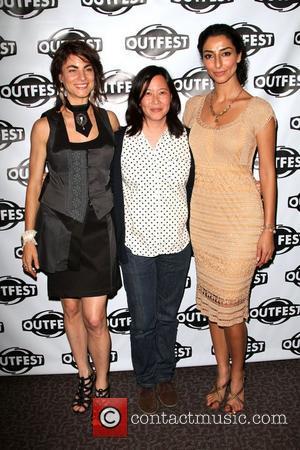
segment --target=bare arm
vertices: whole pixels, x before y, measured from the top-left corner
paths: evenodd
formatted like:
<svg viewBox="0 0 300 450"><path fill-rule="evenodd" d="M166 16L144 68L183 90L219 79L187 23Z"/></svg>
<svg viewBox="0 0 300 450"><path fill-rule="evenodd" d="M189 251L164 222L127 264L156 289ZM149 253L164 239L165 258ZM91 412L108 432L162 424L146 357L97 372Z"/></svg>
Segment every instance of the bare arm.
<svg viewBox="0 0 300 450"><path fill-rule="evenodd" d="M261 190L264 203L264 225L268 227L275 226L276 185L275 158L275 122L273 118L256 135L257 141L259 157L259 167ZM269 229L264 229L259 241L257 251L257 265L260 267L271 259L274 252L274 240L272 231Z"/></svg>
<svg viewBox="0 0 300 450"><path fill-rule="evenodd" d="M111 111L107 111L109 119L112 129L114 132L118 130L120 128L120 124L118 119L115 113Z"/></svg>
<svg viewBox="0 0 300 450"><path fill-rule="evenodd" d="M49 126L46 118L42 118L34 123L31 133L31 144L29 168L29 180L26 193L25 210L25 230L34 230L35 226L37 213L39 206L39 197L43 181L46 157L46 147L49 134ZM39 264L35 245L31 242L27 242L24 246L23 253L23 264L26 271L33 276L36 277L36 271L39 267Z"/></svg>

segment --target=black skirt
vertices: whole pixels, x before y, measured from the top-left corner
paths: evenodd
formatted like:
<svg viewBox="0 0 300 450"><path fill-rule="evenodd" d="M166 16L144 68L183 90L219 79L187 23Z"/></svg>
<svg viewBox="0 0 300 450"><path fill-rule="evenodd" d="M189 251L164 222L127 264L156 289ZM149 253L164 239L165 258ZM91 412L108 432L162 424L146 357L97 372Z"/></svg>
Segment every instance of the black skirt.
<svg viewBox="0 0 300 450"><path fill-rule="evenodd" d="M80 241L79 253L80 262L78 270L66 270L47 274L48 282L48 295L50 300L59 300L62 298L75 298L101 296L106 295L110 298L116 295L117 291L121 286L121 278L116 256L116 247L113 223L109 213L100 220L98 220L92 206L88 206L83 230Z"/></svg>

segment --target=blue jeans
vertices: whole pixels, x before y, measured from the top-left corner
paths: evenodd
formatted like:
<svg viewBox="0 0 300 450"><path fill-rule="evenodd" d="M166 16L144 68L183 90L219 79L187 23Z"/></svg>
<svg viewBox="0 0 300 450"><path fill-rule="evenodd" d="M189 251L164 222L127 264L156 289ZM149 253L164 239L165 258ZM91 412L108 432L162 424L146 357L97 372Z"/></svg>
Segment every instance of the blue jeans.
<svg viewBox="0 0 300 450"><path fill-rule="evenodd" d="M154 387L157 383L171 380L174 374L176 364L175 357L175 347L177 331L177 314L183 295L191 257L191 248L190 243L183 251L172 254L164 254L153 257L136 256L126 247L128 261L122 264L123 279L128 301L128 306L131 317L131 343L132 361L138 385L145 387Z"/></svg>

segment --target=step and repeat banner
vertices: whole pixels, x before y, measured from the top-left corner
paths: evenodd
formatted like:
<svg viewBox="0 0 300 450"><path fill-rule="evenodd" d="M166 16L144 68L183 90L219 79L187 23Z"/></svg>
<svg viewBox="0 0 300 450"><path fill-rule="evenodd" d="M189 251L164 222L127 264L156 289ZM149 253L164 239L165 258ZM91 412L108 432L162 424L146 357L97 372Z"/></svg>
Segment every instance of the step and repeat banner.
<svg viewBox="0 0 300 450"><path fill-rule="evenodd" d="M300 22L300 0L0 0L0 267L0 374L42 374L75 372L76 368L64 331L63 316L60 302L48 302L45 276L40 273L36 282L22 272L20 237L24 227L24 212L25 190L28 179L28 160L30 145L30 132L33 122L54 105L55 89L51 82L49 68L54 52L64 40L79 39L86 41L99 52L105 71L105 87L108 101L103 107L114 110L123 125L127 99L133 76L143 67L150 64L162 65L168 69L175 81L184 108L186 100L196 94L207 93L213 86L200 60L196 47L199 33L209 24L224 22L234 26L242 35L247 47L250 67L247 89L251 94L263 97L272 104L278 119L276 158L278 181L278 201L276 247L276 256L273 264L260 270L255 274L251 296L247 360L256 361L296 358L300 356L300 124ZM195 308L195 273L193 259L183 299L178 315L178 336L175 351L179 367L213 364L214 360L207 321ZM123 288L108 305L108 320L112 338L111 371L131 369L129 334L130 318L127 308L125 292ZM258 177L257 162L254 163L254 175Z"/></svg>

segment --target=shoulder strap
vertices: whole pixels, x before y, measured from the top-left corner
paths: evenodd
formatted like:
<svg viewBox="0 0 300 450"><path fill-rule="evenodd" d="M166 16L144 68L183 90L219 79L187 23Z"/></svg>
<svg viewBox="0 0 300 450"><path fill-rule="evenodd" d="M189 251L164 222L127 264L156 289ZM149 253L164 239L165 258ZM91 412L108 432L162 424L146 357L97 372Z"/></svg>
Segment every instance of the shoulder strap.
<svg viewBox="0 0 300 450"><path fill-rule="evenodd" d="M109 119L109 117L107 111L103 108L97 107L93 105L95 115L99 117L102 122L111 135L112 136L114 135Z"/></svg>
<svg viewBox="0 0 300 450"><path fill-rule="evenodd" d="M47 152L51 149L52 149L54 143L55 137L55 133L57 128L57 124L60 117L59 112L56 107L42 113L41 117L46 117L48 121L50 129L49 137L47 143Z"/></svg>

